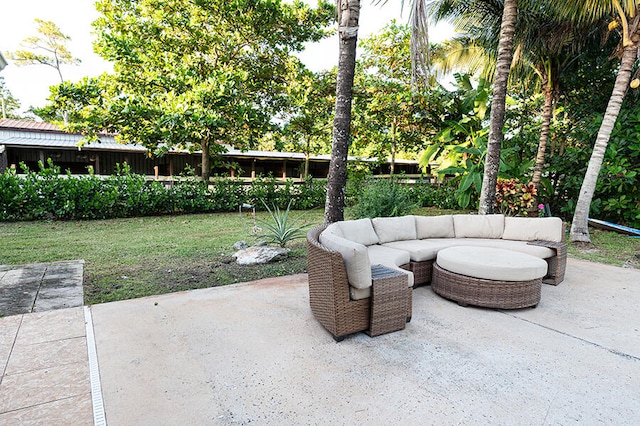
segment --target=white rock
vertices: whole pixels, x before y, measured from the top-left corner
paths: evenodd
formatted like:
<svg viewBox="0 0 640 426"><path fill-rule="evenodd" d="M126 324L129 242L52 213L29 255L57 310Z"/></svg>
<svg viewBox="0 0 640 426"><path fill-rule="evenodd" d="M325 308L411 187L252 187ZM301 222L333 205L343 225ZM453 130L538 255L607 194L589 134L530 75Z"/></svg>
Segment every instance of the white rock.
<svg viewBox="0 0 640 426"><path fill-rule="evenodd" d="M245 250L241 250L235 253L233 256L236 260L237 264L241 265L264 264L287 256L291 249L262 246L260 247L256 246L252 246Z"/></svg>
<svg viewBox="0 0 640 426"><path fill-rule="evenodd" d="M248 245L247 245L246 241L236 241L238 242L234 243L233 248L234 249L238 251L244 250L246 249Z"/></svg>

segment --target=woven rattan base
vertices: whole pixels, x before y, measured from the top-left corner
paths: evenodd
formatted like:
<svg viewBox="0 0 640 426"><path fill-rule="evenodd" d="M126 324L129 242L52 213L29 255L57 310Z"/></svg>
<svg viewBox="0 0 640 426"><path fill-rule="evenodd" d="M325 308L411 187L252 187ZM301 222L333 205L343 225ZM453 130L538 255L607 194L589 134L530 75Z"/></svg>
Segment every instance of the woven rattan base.
<svg viewBox="0 0 640 426"><path fill-rule="evenodd" d="M434 263L433 268L433 274L431 286L435 293L443 297L458 302L461 306L471 305L491 308L506 309L515 309L536 306L540 302L542 278L529 281L499 281L476 278L455 273L446 270Z"/></svg>
<svg viewBox="0 0 640 426"><path fill-rule="evenodd" d="M534 245L546 247L555 250L556 255L546 260L548 264L548 275L543 278L542 282L546 284L557 285L564 280L567 258L567 245L561 242L553 242L536 240L528 242L529 245Z"/></svg>
<svg viewBox="0 0 640 426"><path fill-rule="evenodd" d="M371 269L372 271L372 280L371 311L370 328L365 332L370 336L376 336L387 333L400 330L405 328L406 323L410 316L411 296L411 290L408 286L406 274L385 267L381 265L373 265Z"/></svg>

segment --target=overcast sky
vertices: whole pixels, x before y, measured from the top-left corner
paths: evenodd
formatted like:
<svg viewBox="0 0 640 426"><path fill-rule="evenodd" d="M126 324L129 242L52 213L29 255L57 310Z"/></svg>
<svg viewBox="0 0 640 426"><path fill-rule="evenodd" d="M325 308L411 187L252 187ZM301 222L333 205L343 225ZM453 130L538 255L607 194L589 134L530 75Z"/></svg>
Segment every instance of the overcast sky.
<svg viewBox="0 0 640 426"><path fill-rule="evenodd" d="M0 49L6 58L6 52L19 49L21 40L36 34L34 18L53 21L71 40L68 46L71 53L82 61L79 66L63 65L62 70L65 80L76 81L86 76L96 76L111 69L111 65L93 52L92 44L94 37L91 24L98 16L92 0L18 0L12 1L4 0L2 18L0 25ZM0 72L11 92L21 103L23 111L30 106L44 106L49 93L49 86L59 84L59 77L53 68L42 65L37 65L18 67L9 61L10 65ZM362 0L361 9L359 39L376 32L392 19L396 19L400 22L407 22L408 13L401 14L400 0L390 0L382 7L372 5L368 0ZM306 51L299 55L305 64L314 71L330 68L337 64L338 56L337 36L309 46ZM450 35L450 30L445 25L430 30L430 37L433 42L437 42Z"/></svg>

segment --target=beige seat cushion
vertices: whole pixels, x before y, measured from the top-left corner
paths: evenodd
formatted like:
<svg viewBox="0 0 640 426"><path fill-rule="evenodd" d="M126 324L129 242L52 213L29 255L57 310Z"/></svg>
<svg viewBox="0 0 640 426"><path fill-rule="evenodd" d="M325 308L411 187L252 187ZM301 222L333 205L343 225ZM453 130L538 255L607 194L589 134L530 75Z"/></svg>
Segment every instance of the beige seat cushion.
<svg viewBox="0 0 640 426"><path fill-rule="evenodd" d="M505 217L504 231L502 237L504 240L514 240L527 241L540 240L556 242L561 242L563 237L563 230L562 219L555 217L534 218L520 217Z"/></svg>
<svg viewBox="0 0 640 426"><path fill-rule="evenodd" d="M499 239L468 238L464 239L446 238L448 239L433 239L421 240L427 242L432 242L439 245L443 248L459 246L464 246L485 247L506 249L531 255L542 259L546 259L555 256L555 250L546 247L530 245L525 241L519 241Z"/></svg>
<svg viewBox="0 0 640 426"><path fill-rule="evenodd" d="M542 259L525 254L503 249L483 247L463 246L457 246L444 249L438 252L436 263L445 270L459 274L477 278L500 281L528 281L544 277L547 272L547 263Z"/></svg>
<svg viewBox="0 0 640 426"><path fill-rule="evenodd" d="M391 242L383 244L383 246L406 251L410 254L411 261L417 262L431 260L435 259L438 251L449 246L438 241L441 239L433 239L431 240L412 240Z"/></svg>
<svg viewBox="0 0 640 426"><path fill-rule="evenodd" d="M403 250L399 250L389 247L378 245L368 246L369 261L371 265L379 264L401 272L408 276L408 285L411 287L414 283L413 274L409 271L400 268L400 265L408 264L410 261L410 256L408 252Z"/></svg>
<svg viewBox="0 0 640 426"><path fill-rule="evenodd" d="M490 215L480 215L461 214L457 215L453 215L454 229L456 238L502 238L504 227L504 215L500 214Z"/></svg>
<svg viewBox="0 0 640 426"><path fill-rule="evenodd" d="M401 217L391 217L375 218L371 220L374 229L379 239L380 244L388 242L406 240L416 240L416 226L414 216L403 216Z"/></svg>

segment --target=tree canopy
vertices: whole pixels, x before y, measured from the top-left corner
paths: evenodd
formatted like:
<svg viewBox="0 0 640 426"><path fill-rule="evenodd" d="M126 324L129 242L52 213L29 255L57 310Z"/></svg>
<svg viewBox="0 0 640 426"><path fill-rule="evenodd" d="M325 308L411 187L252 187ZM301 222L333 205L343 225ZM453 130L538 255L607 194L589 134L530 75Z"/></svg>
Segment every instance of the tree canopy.
<svg viewBox="0 0 640 426"><path fill-rule="evenodd" d="M122 140L143 145L157 155L176 148L202 152L202 178L209 179L210 155L225 150L223 143L242 148L254 145L258 136L270 126L271 117L284 105L284 96L288 75L300 65L292 53L303 49L305 42L319 40L327 34L324 28L333 18L333 7L323 1L315 10L299 2L285 4L277 0L239 0L228 2L217 0L199 0L192 2L177 0L153 0L131 1L101 0L95 4L102 15L94 24L99 37L94 48L106 59L114 63L115 74L102 80L106 84L101 90L103 98L85 113L82 121L73 125L91 137L101 130L116 132ZM87 84L98 84L88 80L75 88L86 93Z"/></svg>
<svg viewBox="0 0 640 426"><path fill-rule="evenodd" d="M74 57L68 49L66 44L71 40L70 37L62 33L61 29L53 22L35 18L37 35L26 38L22 43L23 48L9 54L9 56L18 66L39 64L49 66L56 70L61 81L64 82L61 65L66 64L76 64L81 63L79 59Z"/></svg>

